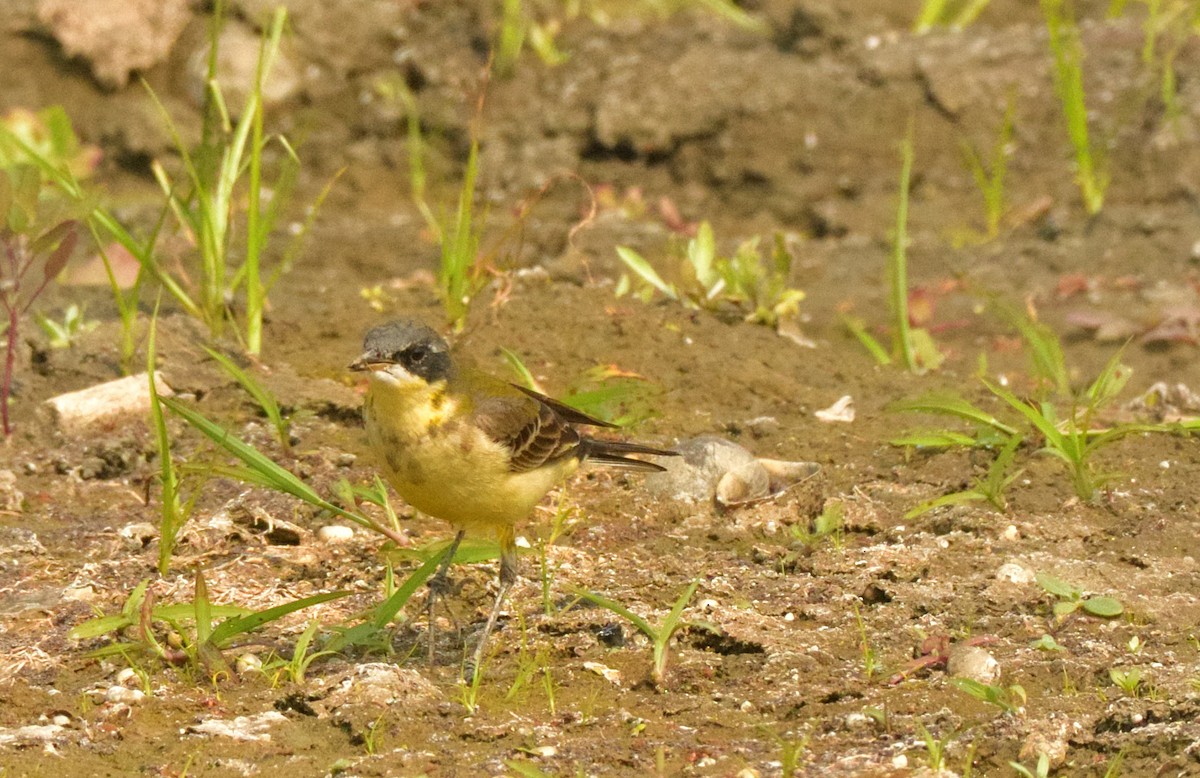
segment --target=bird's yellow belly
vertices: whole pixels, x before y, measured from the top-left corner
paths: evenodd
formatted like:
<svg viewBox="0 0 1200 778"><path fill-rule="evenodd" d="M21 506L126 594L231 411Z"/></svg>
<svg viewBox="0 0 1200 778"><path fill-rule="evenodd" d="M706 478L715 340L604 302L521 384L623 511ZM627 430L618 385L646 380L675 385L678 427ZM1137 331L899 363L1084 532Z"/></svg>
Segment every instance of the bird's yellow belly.
<svg viewBox="0 0 1200 778"><path fill-rule="evenodd" d="M407 503L419 511L475 533L508 534L513 524L527 517L548 491L575 468L576 462L570 459L528 472L510 472L508 451L473 426L455 421L422 424L411 418L399 426L395 416L368 403L365 422L370 441L392 486Z"/></svg>

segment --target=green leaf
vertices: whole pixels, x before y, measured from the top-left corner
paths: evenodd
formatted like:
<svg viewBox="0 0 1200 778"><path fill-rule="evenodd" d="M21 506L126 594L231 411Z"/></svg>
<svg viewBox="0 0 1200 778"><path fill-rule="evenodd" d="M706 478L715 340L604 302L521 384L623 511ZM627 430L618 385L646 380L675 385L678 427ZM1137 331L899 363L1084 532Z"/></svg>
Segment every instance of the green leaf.
<svg viewBox="0 0 1200 778"><path fill-rule="evenodd" d="M703 221L699 227L696 237L689 241L687 247L687 258L693 269L697 279L705 290L709 290L718 280L717 276L714 270L715 252L715 237L709 221Z"/></svg>
<svg viewBox="0 0 1200 778"><path fill-rule="evenodd" d="M1045 573L1037 573L1035 579L1039 586L1049 593L1057 597L1069 600L1077 600L1081 597L1082 591L1073 585L1058 578Z"/></svg>
<svg viewBox="0 0 1200 778"><path fill-rule="evenodd" d="M973 448L979 446L980 442L975 437L951 430L933 430L929 431L918 431L906 434L888 441L891 446L909 446L919 448L945 448L960 447Z"/></svg>
<svg viewBox="0 0 1200 778"><path fill-rule="evenodd" d="M950 392L931 392L914 399L895 402L888 405L885 410L892 412L922 413L952 416L996 429L1008 436L1016 434L1016 430L985 411L973 405L958 395Z"/></svg>
<svg viewBox="0 0 1200 778"><path fill-rule="evenodd" d="M222 621L212 632L209 642L219 647L231 638L258 628L268 623L279 619L296 611L329 601L346 597L354 593L350 591L337 591L319 594L296 600L273 607Z"/></svg>
<svg viewBox="0 0 1200 778"><path fill-rule="evenodd" d="M619 259L633 272L644 281L672 300L678 300L679 296L673 285L666 282L642 256L630 248L619 246L616 249Z"/></svg>
<svg viewBox="0 0 1200 778"><path fill-rule="evenodd" d="M1082 609L1092 615L1103 618L1110 618L1118 616L1122 614L1124 610L1122 604L1114 598L1106 596L1089 597L1081 603Z"/></svg>
<svg viewBox="0 0 1200 778"><path fill-rule="evenodd" d="M1060 601L1055 603L1052 610L1055 616L1060 619L1064 618L1075 612L1080 606L1080 602L1076 601Z"/></svg>

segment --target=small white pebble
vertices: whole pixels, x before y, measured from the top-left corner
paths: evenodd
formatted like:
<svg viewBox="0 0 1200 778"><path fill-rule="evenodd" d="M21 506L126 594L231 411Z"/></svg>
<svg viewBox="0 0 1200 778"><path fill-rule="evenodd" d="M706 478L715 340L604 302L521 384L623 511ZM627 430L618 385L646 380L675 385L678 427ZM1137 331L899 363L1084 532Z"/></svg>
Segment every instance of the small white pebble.
<svg viewBox="0 0 1200 778"><path fill-rule="evenodd" d="M706 768L714 766L717 764L717 760L711 756L705 755L707 756L702 757L695 762L695 766L699 768Z"/></svg>
<svg viewBox="0 0 1200 778"><path fill-rule="evenodd" d="M535 756L546 757L552 757L558 755L558 748L552 745L548 745L544 746L541 746L530 749L530 753Z"/></svg>
<svg viewBox="0 0 1200 778"><path fill-rule="evenodd" d="M52 724L62 727L70 726L71 720L70 716L63 714L57 714L52 719Z"/></svg>
<svg viewBox="0 0 1200 778"><path fill-rule="evenodd" d="M119 671L116 675L114 679L116 683L123 686L132 687L140 686L140 679L135 671L131 668L126 667Z"/></svg>
<svg viewBox="0 0 1200 778"><path fill-rule="evenodd" d="M236 658L235 669L239 675L261 670L263 664L261 659L256 655L249 653L245 653Z"/></svg>
<svg viewBox="0 0 1200 778"><path fill-rule="evenodd" d="M1170 464L1169 460L1160 461L1159 466L1160 468L1165 470L1170 468Z"/></svg>
<svg viewBox="0 0 1200 778"><path fill-rule="evenodd" d="M1021 538L1019 530L1015 525L1009 524L1002 533L1002 537L1006 540L1011 541L1015 541Z"/></svg>
<svg viewBox="0 0 1200 778"><path fill-rule="evenodd" d="M1131 722L1136 725L1142 724L1144 720L1143 714L1139 713L1134 713L1131 718Z"/></svg>
<svg viewBox="0 0 1200 778"><path fill-rule="evenodd" d="M845 715L844 723L847 729L859 729L872 726L873 720L868 716L861 712L852 712Z"/></svg>
<svg viewBox="0 0 1200 778"><path fill-rule="evenodd" d="M701 601L698 605L701 610L705 612L712 612L718 605L717 600L709 598Z"/></svg>
<svg viewBox="0 0 1200 778"><path fill-rule="evenodd" d="M875 50L881 45L882 39L877 35L869 35L864 42L865 48L868 50Z"/></svg>
<svg viewBox="0 0 1200 778"><path fill-rule="evenodd" d="M739 707L742 712L748 713L753 711L755 707L753 703L749 700L744 700Z"/></svg>
<svg viewBox="0 0 1200 778"><path fill-rule="evenodd" d="M891 761L892 766L896 769L905 769L908 765L908 760L906 754L897 754Z"/></svg>
<svg viewBox="0 0 1200 778"><path fill-rule="evenodd" d="M317 536L321 542L329 544L336 544L345 542L349 540L353 537L353 530L349 527L341 525L329 525L319 528Z"/></svg>
<svg viewBox="0 0 1200 778"><path fill-rule="evenodd" d="M784 622L793 622L795 619L795 615L791 612L787 612L783 617Z"/></svg>
<svg viewBox="0 0 1200 778"><path fill-rule="evenodd" d="M753 768L748 767L743 769L736 774L736 778L760 778L760 773Z"/></svg>
<svg viewBox="0 0 1200 778"><path fill-rule="evenodd" d="M105 693L105 701L112 703L120 703L131 704L140 703L145 697L145 693L139 689L133 689L125 686L115 685L108 688Z"/></svg>
<svg viewBox="0 0 1200 778"><path fill-rule="evenodd" d="M1035 574L1031 571L1017 563L1010 562L1002 565L997 571L995 575L995 579L1023 585L1033 583L1036 579Z"/></svg>

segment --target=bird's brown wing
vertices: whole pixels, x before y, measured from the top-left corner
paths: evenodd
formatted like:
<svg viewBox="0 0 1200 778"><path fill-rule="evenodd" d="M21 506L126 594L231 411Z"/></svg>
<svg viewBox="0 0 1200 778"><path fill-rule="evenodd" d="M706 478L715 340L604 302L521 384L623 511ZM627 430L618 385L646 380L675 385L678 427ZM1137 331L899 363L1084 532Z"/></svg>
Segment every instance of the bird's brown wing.
<svg viewBox="0 0 1200 778"><path fill-rule="evenodd" d="M490 438L508 449L510 457L509 467L512 472L527 472L576 454L581 438L568 421L560 416L556 409L536 396L513 394L509 395L483 397L476 400L473 414L475 423Z"/></svg>

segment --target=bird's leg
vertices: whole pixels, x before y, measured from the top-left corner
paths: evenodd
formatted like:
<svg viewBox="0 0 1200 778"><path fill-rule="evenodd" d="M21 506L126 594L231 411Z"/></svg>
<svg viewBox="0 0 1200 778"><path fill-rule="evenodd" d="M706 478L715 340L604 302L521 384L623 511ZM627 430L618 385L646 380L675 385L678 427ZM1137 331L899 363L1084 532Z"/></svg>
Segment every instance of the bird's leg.
<svg viewBox="0 0 1200 778"><path fill-rule="evenodd" d="M436 638L434 611L435 602L439 596L445 594L449 589L449 580L448 571L456 554L457 550L465 535L465 529L460 529L450 545L446 550L443 558L436 572L427 582L429 594L426 606L429 637L428 659L431 666L434 662Z"/></svg>
<svg viewBox="0 0 1200 778"><path fill-rule="evenodd" d="M499 576L499 585L496 598L483 631L470 662L464 669L464 680L471 682L481 666L488 639L496 624L508 592L518 577L517 564L518 560L515 547L510 543L506 544L502 542Z"/></svg>

